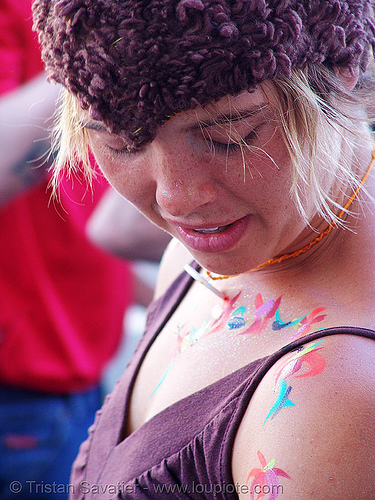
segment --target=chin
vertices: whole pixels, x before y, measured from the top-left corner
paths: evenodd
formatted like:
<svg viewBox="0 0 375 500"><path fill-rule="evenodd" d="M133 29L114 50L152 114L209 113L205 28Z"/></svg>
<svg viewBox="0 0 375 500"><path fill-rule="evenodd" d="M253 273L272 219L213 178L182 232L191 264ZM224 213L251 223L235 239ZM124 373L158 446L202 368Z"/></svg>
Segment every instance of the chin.
<svg viewBox="0 0 375 500"><path fill-rule="evenodd" d="M239 275L245 273L249 271L254 267L259 264L257 263L253 266L246 262L242 261L236 261L235 259L212 256L203 256L194 256L198 263L203 267L209 271L223 276L232 276Z"/></svg>

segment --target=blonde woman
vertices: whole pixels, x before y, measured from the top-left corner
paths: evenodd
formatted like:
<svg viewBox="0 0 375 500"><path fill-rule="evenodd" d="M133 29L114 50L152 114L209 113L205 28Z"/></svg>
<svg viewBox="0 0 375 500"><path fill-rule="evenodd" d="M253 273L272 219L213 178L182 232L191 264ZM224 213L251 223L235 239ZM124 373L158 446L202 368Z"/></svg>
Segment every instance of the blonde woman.
<svg viewBox="0 0 375 500"><path fill-rule="evenodd" d="M49 76L67 88L59 126L60 156L56 168L56 183L68 158L72 170L77 157L85 159L90 149L110 183L148 218L175 238L163 258L155 301L150 308L146 332L124 374L101 411L74 465L71 498L289 499L370 499L375 497L374 387L375 323L373 305L375 292L374 147L366 111L374 93L368 70L375 40L373 2L345 0L180 0L114 1L104 0L36 0L34 16Z"/></svg>

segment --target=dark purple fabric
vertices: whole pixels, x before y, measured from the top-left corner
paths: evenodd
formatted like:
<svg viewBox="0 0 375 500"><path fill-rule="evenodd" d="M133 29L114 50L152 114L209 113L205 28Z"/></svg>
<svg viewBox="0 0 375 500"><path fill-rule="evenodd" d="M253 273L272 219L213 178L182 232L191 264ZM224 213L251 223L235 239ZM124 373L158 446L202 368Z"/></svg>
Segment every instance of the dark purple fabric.
<svg viewBox="0 0 375 500"><path fill-rule="evenodd" d="M185 272L168 291L166 295L152 306L146 331L133 358L123 376L97 416L88 440L83 444L74 466L72 478L72 499L112 500L117 499L137 500L150 499L156 500L183 499L238 500L238 496L232 483L231 468L232 447L236 433L253 393L266 373L279 358L307 342L326 336L341 334L357 335L375 339L375 331L349 327L333 328L319 331L289 344L272 355L249 364L211 385L173 404L140 427L123 441L118 441L127 410L131 389L141 363L156 336L174 311L191 284L191 279Z"/></svg>
<svg viewBox="0 0 375 500"><path fill-rule="evenodd" d="M129 149L137 148L153 140L159 126L178 113L241 91L278 76L289 76L292 68L305 68L307 64L323 63L330 67L366 67L374 42L374 0L34 0L34 25L39 34L44 62L52 79L62 84L77 97L82 107L90 110L93 118L104 122L112 132L125 134L129 142Z"/></svg>

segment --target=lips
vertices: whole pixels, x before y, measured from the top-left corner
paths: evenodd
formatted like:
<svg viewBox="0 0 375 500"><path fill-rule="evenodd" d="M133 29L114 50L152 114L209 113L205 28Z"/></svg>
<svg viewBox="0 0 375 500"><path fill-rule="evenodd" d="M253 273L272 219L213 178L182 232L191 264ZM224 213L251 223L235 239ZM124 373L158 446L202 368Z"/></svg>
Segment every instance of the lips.
<svg viewBox="0 0 375 500"><path fill-rule="evenodd" d="M207 253L215 253L228 251L232 248L242 239L248 224L250 216L248 215L229 224L220 226L215 226L203 228L189 228L185 226L174 224L182 241L191 249L197 251Z"/></svg>

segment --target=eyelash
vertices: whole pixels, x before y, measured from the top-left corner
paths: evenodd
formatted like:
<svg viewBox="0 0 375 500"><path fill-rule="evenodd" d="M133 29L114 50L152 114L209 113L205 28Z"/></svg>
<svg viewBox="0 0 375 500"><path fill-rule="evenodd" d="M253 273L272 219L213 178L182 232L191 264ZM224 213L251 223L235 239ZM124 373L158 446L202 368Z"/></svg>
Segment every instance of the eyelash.
<svg viewBox="0 0 375 500"><path fill-rule="evenodd" d="M133 153L135 152L130 151L126 148L121 149L117 149L112 147L107 144L105 144L106 149L110 152L110 154L116 157L129 157L135 154Z"/></svg>
<svg viewBox="0 0 375 500"><path fill-rule="evenodd" d="M245 137L240 139L236 142L227 142L223 143L212 139L213 138L209 139L209 143L213 151L216 152L228 154L233 154L240 151L244 146L248 146L253 139L257 137L257 131L256 133L257 127L249 134Z"/></svg>
<svg viewBox="0 0 375 500"><path fill-rule="evenodd" d="M257 129L260 127L255 127L246 137L242 138L236 142L228 142L222 143L218 141L213 140L212 138L208 139L211 149L215 152L223 153L228 154L233 154L241 150L243 146L247 146L253 139L257 137ZM134 155L134 152L130 151L126 148L121 149L117 149L105 144L105 146L110 153L116 157L129 157Z"/></svg>

